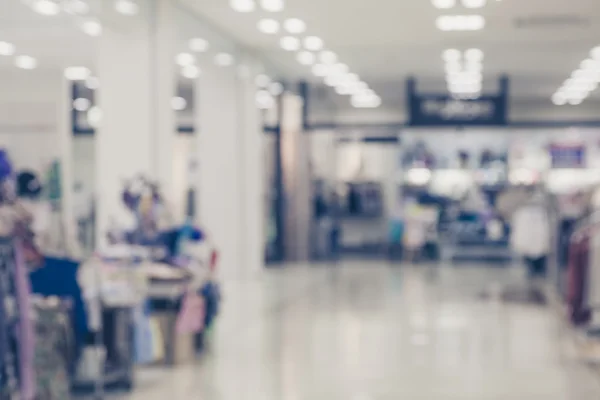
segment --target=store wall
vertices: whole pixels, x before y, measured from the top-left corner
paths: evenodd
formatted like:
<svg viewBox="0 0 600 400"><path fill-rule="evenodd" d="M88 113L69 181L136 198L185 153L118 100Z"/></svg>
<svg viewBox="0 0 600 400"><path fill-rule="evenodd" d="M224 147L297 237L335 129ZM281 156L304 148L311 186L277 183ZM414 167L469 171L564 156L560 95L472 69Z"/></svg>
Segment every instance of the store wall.
<svg viewBox="0 0 600 400"><path fill-rule="evenodd" d="M383 102L380 108L372 109L354 109L344 102L334 107L326 100L322 98L313 98L310 107L310 123L314 125L332 123L345 124L398 124L405 123L408 119L408 114L405 102L401 101ZM510 122L520 122L585 121L600 121L600 116L598 112L600 108L600 101L589 99L577 106L554 106L549 99L513 99L510 104L509 113Z"/></svg>

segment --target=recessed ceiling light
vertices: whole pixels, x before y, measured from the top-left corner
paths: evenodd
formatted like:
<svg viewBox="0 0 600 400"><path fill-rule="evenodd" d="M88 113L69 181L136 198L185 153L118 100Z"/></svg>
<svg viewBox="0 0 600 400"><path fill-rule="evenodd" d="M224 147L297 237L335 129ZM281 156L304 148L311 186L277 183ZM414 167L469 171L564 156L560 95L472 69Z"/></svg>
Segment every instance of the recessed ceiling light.
<svg viewBox="0 0 600 400"><path fill-rule="evenodd" d="M20 55L15 58L15 65L19 68L30 70L35 69L37 66L37 60L33 57L26 55Z"/></svg>
<svg viewBox="0 0 600 400"><path fill-rule="evenodd" d="M65 78L69 80L85 80L91 75L91 71L87 67L77 66L73 66L65 68L64 73Z"/></svg>
<svg viewBox="0 0 600 400"><path fill-rule="evenodd" d="M340 76L334 75L326 75L324 79L324 83L328 86L334 87L341 84L342 82Z"/></svg>
<svg viewBox="0 0 600 400"><path fill-rule="evenodd" d="M230 0L230 5L233 10L238 12L245 13L251 12L255 10L256 6L254 0Z"/></svg>
<svg viewBox="0 0 600 400"><path fill-rule="evenodd" d="M3 41L0 41L0 55L3 56L10 56L14 54L15 52L15 46L11 43Z"/></svg>
<svg viewBox="0 0 600 400"><path fill-rule="evenodd" d="M115 10L119 13L124 15L131 16L135 15L139 13L139 6L135 1L131 0L116 0L115 5Z"/></svg>
<svg viewBox="0 0 600 400"><path fill-rule="evenodd" d="M269 76L265 74L260 74L255 77L255 85L260 88L267 88L271 82L271 80Z"/></svg>
<svg viewBox="0 0 600 400"><path fill-rule="evenodd" d="M95 128L99 127L102 120L102 115L103 117L102 110L97 106L93 106L88 110L87 114L87 118L88 122L91 127Z"/></svg>
<svg viewBox="0 0 600 400"><path fill-rule="evenodd" d="M102 26L99 21L93 20L87 20L82 23L81 28L83 32L90 36L95 37L99 37L102 33Z"/></svg>
<svg viewBox="0 0 600 400"><path fill-rule="evenodd" d="M279 82L272 82L269 86L268 91L269 89L270 94L274 96L278 96L282 94L284 90L284 89L283 85Z"/></svg>
<svg viewBox="0 0 600 400"><path fill-rule="evenodd" d="M257 25L259 31L266 34L275 34L279 31L280 25L278 21L273 19L267 18L260 20Z"/></svg>
<svg viewBox="0 0 600 400"><path fill-rule="evenodd" d="M322 51L319 56L320 61L321 63L329 65L334 64L337 62L337 56L334 52L330 51Z"/></svg>
<svg viewBox="0 0 600 400"><path fill-rule="evenodd" d="M85 85L88 89L95 90L99 88L100 86L100 82L98 78L93 76L89 76L85 81Z"/></svg>
<svg viewBox="0 0 600 400"><path fill-rule="evenodd" d="M190 79L194 79L198 78L200 74L200 70L197 66L193 65L186 65L181 68L181 75L186 78Z"/></svg>
<svg viewBox="0 0 600 400"><path fill-rule="evenodd" d="M462 4L464 7L473 9L476 8L481 8L485 6L487 2L486 0L462 0Z"/></svg>
<svg viewBox="0 0 600 400"><path fill-rule="evenodd" d="M176 96L171 99L171 108L176 111L180 111L185 110L187 106L187 102L185 98L177 96Z"/></svg>
<svg viewBox="0 0 600 400"><path fill-rule="evenodd" d="M209 47L210 47L209 42L205 39L201 38L197 37L199 38L193 38L189 40L189 49L195 52L199 52L199 53L208 51Z"/></svg>
<svg viewBox="0 0 600 400"><path fill-rule="evenodd" d="M73 109L80 112L84 112L88 110L91 106L91 102L89 99L85 98L78 98L73 101Z"/></svg>
<svg viewBox="0 0 600 400"><path fill-rule="evenodd" d="M465 53L465 57L468 61L473 62L480 62L484 59L484 54L482 50L477 48L470 48L472 49L468 49Z"/></svg>
<svg viewBox="0 0 600 400"><path fill-rule="evenodd" d="M31 8L36 12L40 14L50 16L57 15L60 11L60 7L58 3L54 1L50 0L37 0L32 3Z"/></svg>
<svg viewBox="0 0 600 400"><path fill-rule="evenodd" d="M270 12L279 12L283 11L285 5L283 0L260 0L260 5L263 10Z"/></svg>
<svg viewBox="0 0 600 400"><path fill-rule="evenodd" d="M177 65L182 66L191 65L195 63L195 58L191 53L183 52L177 55L175 60Z"/></svg>
<svg viewBox="0 0 600 400"><path fill-rule="evenodd" d="M433 6L439 9L449 9L455 6L456 4L456 0L432 0L432 2Z"/></svg>
<svg viewBox="0 0 600 400"><path fill-rule="evenodd" d="M567 100L570 105L578 105L582 103L583 102L583 98L577 97L572 97Z"/></svg>
<svg viewBox="0 0 600 400"><path fill-rule="evenodd" d="M300 42L298 38L291 36L285 36L280 39L280 45L284 50L289 51L297 51L300 47Z"/></svg>
<svg viewBox="0 0 600 400"><path fill-rule="evenodd" d="M381 100L378 95L372 94L361 94L352 96L351 101L352 106L356 108L378 108L381 104Z"/></svg>
<svg viewBox="0 0 600 400"><path fill-rule="evenodd" d="M449 62L459 62L462 57L462 53L457 49L448 49L443 52L442 57L444 61Z"/></svg>
<svg viewBox="0 0 600 400"><path fill-rule="evenodd" d="M340 76L348 73L349 69L349 67L345 64L341 63L337 63L331 67L330 73L333 74L338 75Z"/></svg>
<svg viewBox="0 0 600 400"><path fill-rule="evenodd" d="M446 31L474 31L483 29L485 26L485 18L480 15L446 15L436 18L436 25L439 30Z"/></svg>
<svg viewBox="0 0 600 400"><path fill-rule="evenodd" d="M477 73L481 73L481 72L483 69L483 65L479 62L466 62L465 65L464 69L466 72Z"/></svg>
<svg viewBox="0 0 600 400"><path fill-rule="evenodd" d="M311 65L315 63L316 57L313 52L307 51L302 51L297 54L297 60L300 64L305 65Z"/></svg>
<svg viewBox="0 0 600 400"><path fill-rule="evenodd" d="M600 46L599 46L592 49L590 55L591 53L592 58L594 58L596 60L600 60Z"/></svg>
<svg viewBox="0 0 600 400"><path fill-rule="evenodd" d="M319 77L323 77L327 75L328 73L328 69L329 69L326 65L322 64L315 64L312 68L312 72L315 76Z"/></svg>
<svg viewBox="0 0 600 400"><path fill-rule="evenodd" d="M305 38L304 39L304 47L308 50L314 51L318 51L322 49L324 44L322 39L316 36L309 36Z"/></svg>
<svg viewBox="0 0 600 400"><path fill-rule="evenodd" d="M284 21L284 27L286 31L292 34L300 34L305 32L306 30L306 26L305 22L300 19L296 18L289 18Z"/></svg>
<svg viewBox="0 0 600 400"><path fill-rule="evenodd" d="M233 65L234 61L234 57L230 54L225 52L222 52L215 55L215 61L216 65L225 67Z"/></svg>

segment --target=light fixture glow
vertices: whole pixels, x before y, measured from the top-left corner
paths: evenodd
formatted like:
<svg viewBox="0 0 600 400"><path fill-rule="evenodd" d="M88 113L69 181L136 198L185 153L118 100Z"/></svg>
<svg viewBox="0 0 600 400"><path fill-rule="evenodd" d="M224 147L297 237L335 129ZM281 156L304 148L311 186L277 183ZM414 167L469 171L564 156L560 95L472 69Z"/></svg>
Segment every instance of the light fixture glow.
<svg viewBox="0 0 600 400"><path fill-rule="evenodd" d="M445 62L460 62L461 58L462 58L462 54L459 50L455 49L447 49L443 52L442 57Z"/></svg>
<svg viewBox="0 0 600 400"><path fill-rule="evenodd" d="M436 26L439 30L446 31L473 31L482 30L485 26L485 18L481 15L445 15L443 16L439 16L436 20Z"/></svg>
<svg viewBox="0 0 600 400"><path fill-rule="evenodd" d="M33 57L26 55L20 55L15 58L15 65L19 68L29 70L35 69L37 66L37 60Z"/></svg>
<svg viewBox="0 0 600 400"><path fill-rule="evenodd" d="M564 94L560 93L555 93L552 97L552 102L556 105L565 105L567 101L566 97Z"/></svg>
<svg viewBox="0 0 600 400"><path fill-rule="evenodd" d="M600 60L600 46L593 48L590 53L593 59L598 60Z"/></svg>
<svg viewBox="0 0 600 400"><path fill-rule="evenodd" d="M352 106L356 108L378 108L381 104L381 99L377 95L371 94L362 94L360 95L356 95L352 96L351 101Z"/></svg>
<svg viewBox="0 0 600 400"><path fill-rule="evenodd" d="M284 21L284 26L285 30L291 34L301 34L305 32L306 30L306 25L304 21L298 18L289 18Z"/></svg>
<svg viewBox="0 0 600 400"><path fill-rule="evenodd" d="M254 11L256 7L254 0L230 0L230 5L233 10L242 13L248 13Z"/></svg>
<svg viewBox="0 0 600 400"><path fill-rule="evenodd" d="M78 66L71 66L64 69L64 75L66 79L75 81L78 80L85 80L90 77L91 73L88 67Z"/></svg>
<svg viewBox="0 0 600 400"><path fill-rule="evenodd" d="M3 41L0 41L0 55L3 56L10 56L14 54L16 50L14 45L11 43Z"/></svg>
<svg viewBox="0 0 600 400"><path fill-rule="evenodd" d="M81 26L82 31L86 34L93 37L97 37L101 35L102 33L102 26L99 21L93 20L87 20L82 23Z"/></svg>
<svg viewBox="0 0 600 400"><path fill-rule="evenodd" d="M336 63L338 59L337 55L333 52L328 50L324 51L322 51L319 56L319 58L320 62L327 65L331 65Z"/></svg>
<svg viewBox="0 0 600 400"><path fill-rule="evenodd" d="M50 0L37 0L32 3L31 8L37 13L48 16L52 16L57 15L60 11L60 7L58 3L54 1Z"/></svg>
<svg viewBox="0 0 600 400"><path fill-rule="evenodd" d="M195 63L195 58L191 53L183 52L179 53L176 57L176 64L183 67L184 66L191 65Z"/></svg>
<svg viewBox="0 0 600 400"><path fill-rule="evenodd" d="M260 0L260 5L262 9L268 12L279 12L283 11L285 5L283 0Z"/></svg>
<svg viewBox="0 0 600 400"><path fill-rule="evenodd" d="M73 109L80 112L84 112L88 110L91 106L91 102L89 99L85 98L78 98L73 101Z"/></svg>
<svg viewBox="0 0 600 400"><path fill-rule="evenodd" d="M304 39L304 47L308 50L314 51L318 51L322 49L324 44L322 39L316 36L309 36L305 38Z"/></svg>
<svg viewBox="0 0 600 400"><path fill-rule="evenodd" d="M257 25L259 31L266 34L275 34L279 31L280 25L278 21L270 18L260 19Z"/></svg>
<svg viewBox="0 0 600 400"><path fill-rule="evenodd" d="M487 1L485 0L462 0L462 4L464 7L474 9L478 8L482 8L486 5Z"/></svg>
<svg viewBox="0 0 600 400"><path fill-rule="evenodd" d="M456 0L432 0L432 2L433 6L439 9L448 9L452 8L456 6Z"/></svg>
<svg viewBox="0 0 600 400"><path fill-rule="evenodd" d="M181 68L181 75L186 78L191 79L195 79L199 77L200 75L200 70L197 66L193 65L186 65Z"/></svg>
<svg viewBox="0 0 600 400"><path fill-rule="evenodd" d="M191 51L200 53L208 51L210 47L209 42L205 39L198 37L199 38L194 38L190 39L188 44Z"/></svg>
<svg viewBox="0 0 600 400"><path fill-rule="evenodd" d="M219 66L225 67L233 65L234 61L234 57L230 54L225 52L222 52L215 55L215 64Z"/></svg>
<svg viewBox="0 0 600 400"><path fill-rule="evenodd" d="M98 78L94 76L89 76L85 81L85 85L88 89L93 90L97 90L100 86L100 82Z"/></svg>
<svg viewBox="0 0 600 400"><path fill-rule="evenodd" d="M187 106L187 102L185 98L177 96L176 96L171 99L171 108L176 111L180 111L185 110Z"/></svg>
<svg viewBox="0 0 600 400"><path fill-rule="evenodd" d="M282 84L279 82L273 82L269 85L268 89L271 95L274 96L278 96L282 94L284 90L283 84Z"/></svg>
<svg viewBox="0 0 600 400"><path fill-rule="evenodd" d="M289 51L297 51L300 47L300 42L298 38L291 36L285 36L280 39L280 45L284 50Z"/></svg>
<svg viewBox="0 0 600 400"><path fill-rule="evenodd" d="M334 87L339 85L342 83L340 77L335 75L328 75L324 77L324 82L327 86Z"/></svg>
<svg viewBox="0 0 600 400"><path fill-rule="evenodd" d="M307 51L302 51L298 53L296 57L298 62L303 65L311 65L315 63L316 57L313 52Z"/></svg>
<svg viewBox="0 0 600 400"><path fill-rule="evenodd" d="M484 57L484 54L482 50L477 48L470 48L472 49L468 49L465 53L465 57L468 61L474 63L472 62L478 63L482 62Z"/></svg>
<svg viewBox="0 0 600 400"><path fill-rule="evenodd" d="M330 73L334 75L343 75L348 73L349 71L349 67L345 64L341 63L337 63L330 68Z"/></svg>
<svg viewBox="0 0 600 400"><path fill-rule="evenodd" d="M87 118L88 122L91 127L95 128L99 127L103 116L101 109L97 106L93 106L88 110L87 114Z"/></svg>
<svg viewBox="0 0 600 400"><path fill-rule="evenodd" d="M139 13L139 6L135 1L131 0L116 0L115 5L115 10L119 13L123 15L131 16L135 15Z"/></svg>

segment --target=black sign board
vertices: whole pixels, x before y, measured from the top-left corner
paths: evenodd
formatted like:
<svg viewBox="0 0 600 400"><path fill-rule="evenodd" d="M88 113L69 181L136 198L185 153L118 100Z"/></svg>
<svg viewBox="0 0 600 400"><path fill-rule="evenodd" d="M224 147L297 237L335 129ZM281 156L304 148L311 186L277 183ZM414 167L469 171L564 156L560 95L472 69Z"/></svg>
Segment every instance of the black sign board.
<svg viewBox="0 0 600 400"><path fill-rule="evenodd" d="M409 126L456 126L475 125L498 126L507 125L508 82L507 78L502 78L500 94L492 95L483 95L476 99L461 99L455 98L448 94L417 94L416 89L416 83L414 79L409 79L407 83L407 93L409 108Z"/></svg>

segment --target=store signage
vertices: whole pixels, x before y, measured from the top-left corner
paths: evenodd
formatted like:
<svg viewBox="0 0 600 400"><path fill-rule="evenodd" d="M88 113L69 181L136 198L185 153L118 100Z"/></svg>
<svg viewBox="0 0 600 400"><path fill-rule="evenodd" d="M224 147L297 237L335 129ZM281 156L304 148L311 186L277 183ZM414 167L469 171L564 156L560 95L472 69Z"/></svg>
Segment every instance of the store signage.
<svg viewBox="0 0 600 400"><path fill-rule="evenodd" d="M407 87L408 92L410 125L415 126L451 126L474 125L505 125L507 121L506 90L496 95L485 95L475 99L460 99L444 94L417 94L415 89L416 85L414 80L409 80Z"/></svg>
<svg viewBox="0 0 600 400"><path fill-rule="evenodd" d="M550 153L552 168L581 168L585 167L585 146L582 144L557 144L555 143L550 145Z"/></svg>

